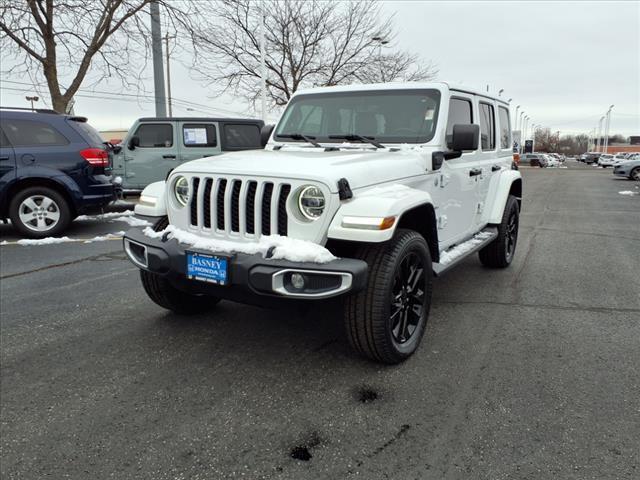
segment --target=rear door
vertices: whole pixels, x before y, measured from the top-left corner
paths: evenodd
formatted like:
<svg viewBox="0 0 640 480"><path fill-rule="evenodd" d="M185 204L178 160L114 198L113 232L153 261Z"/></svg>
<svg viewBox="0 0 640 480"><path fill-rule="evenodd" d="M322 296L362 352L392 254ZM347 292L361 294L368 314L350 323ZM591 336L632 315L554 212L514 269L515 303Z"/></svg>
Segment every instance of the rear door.
<svg viewBox="0 0 640 480"><path fill-rule="evenodd" d="M175 122L158 120L152 122L139 124L135 131L127 138L138 137L140 145L129 151L128 145L123 146L125 165L125 177L124 188L141 189L154 182L164 180L168 172L178 165L178 148L176 139Z"/></svg>
<svg viewBox="0 0 640 480"><path fill-rule="evenodd" d="M216 122L190 122L186 121L178 123L178 128L180 140L179 157L179 163L210 156L219 155L222 151L219 139L220 139L219 124Z"/></svg>

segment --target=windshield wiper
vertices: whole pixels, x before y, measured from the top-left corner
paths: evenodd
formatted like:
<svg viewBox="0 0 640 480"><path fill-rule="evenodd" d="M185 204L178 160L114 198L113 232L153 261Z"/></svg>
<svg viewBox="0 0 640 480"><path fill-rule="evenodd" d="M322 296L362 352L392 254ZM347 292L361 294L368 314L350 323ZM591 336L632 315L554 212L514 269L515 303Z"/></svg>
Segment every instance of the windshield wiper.
<svg viewBox="0 0 640 480"><path fill-rule="evenodd" d="M297 133L294 133L290 134L276 134L276 137L287 138L289 138L295 140L303 140L311 144L316 147L323 148L319 143L315 141L316 136L310 136L302 134Z"/></svg>
<svg viewBox="0 0 640 480"><path fill-rule="evenodd" d="M366 136L355 134L351 134L347 135L329 135L329 139L342 139L350 141L359 141L364 143L368 143L378 148L388 148L383 145L375 141L375 137L370 136Z"/></svg>

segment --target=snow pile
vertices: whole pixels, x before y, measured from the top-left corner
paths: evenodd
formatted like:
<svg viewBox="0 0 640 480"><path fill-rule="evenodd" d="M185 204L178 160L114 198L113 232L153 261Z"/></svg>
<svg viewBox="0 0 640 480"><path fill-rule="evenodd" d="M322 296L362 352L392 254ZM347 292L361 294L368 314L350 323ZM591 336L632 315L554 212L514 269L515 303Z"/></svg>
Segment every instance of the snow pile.
<svg viewBox="0 0 640 480"><path fill-rule="evenodd" d="M242 243L225 240L205 238L179 229L170 224L165 230L158 232L149 227L145 228L143 233L150 238L160 238L168 232L168 238L176 240L180 243L190 246L195 249L210 251L216 253L229 253L260 254L266 258L267 251L272 250L270 259L280 259L297 262L327 263L337 258L325 248L312 242L275 235L262 237L256 242Z"/></svg>
<svg viewBox="0 0 640 480"><path fill-rule="evenodd" d="M47 245L71 242L76 241L66 236L63 237L48 237L41 239L22 239L17 241L16 244L25 246L40 245Z"/></svg>
<svg viewBox="0 0 640 480"><path fill-rule="evenodd" d="M82 215L78 216L75 220L86 221L100 221L111 218L122 217L126 217L134 215L134 210L127 210L122 212L112 212L96 215Z"/></svg>
<svg viewBox="0 0 640 480"><path fill-rule="evenodd" d="M122 238L122 236L126 233L123 231L118 231L120 232L110 233L106 234L108 235L102 236L97 236L91 239L85 240L84 243L90 243L109 240Z"/></svg>
<svg viewBox="0 0 640 480"><path fill-rule="evenodd" d="M470 239L440 254L440 264L445 265L464 255L471 250L492 236L492 232L480 232Z"/></svg>
<svg viewBox="0 0 640 480"><path fill-rule="evenodd" d="M628 190L624 191L619 191L618 193L621 195L625 195L629 196L640 195L640 192L636 192Z"/></svg>
<svg viewBox="0 0 640 480"><path fill-rule="evenodd" d="M144 227L153 225L145 220L131 216L122 216L120 217L116 217L111 220L111 222L118 221L124 222L128 224L133 227Z"/></svg>

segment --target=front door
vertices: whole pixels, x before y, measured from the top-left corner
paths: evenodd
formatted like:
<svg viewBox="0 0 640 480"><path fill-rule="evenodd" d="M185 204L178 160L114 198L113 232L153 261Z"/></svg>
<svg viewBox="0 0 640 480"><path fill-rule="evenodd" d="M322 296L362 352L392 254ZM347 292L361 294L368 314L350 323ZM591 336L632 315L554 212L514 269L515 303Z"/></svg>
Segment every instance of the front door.
<svg viewBox="0 0 640 480"><path fill-rule="evenodd" d="M179 164L178 155L178 144L176 140L175 122L167 121L155 121L148 123L141 123L128 139L129 140L133 137L138 137L140 143L133 150L129 149L128 145L124 145L122 151L124 155L125 171L124 188L137 189L142 189L153 182L165 180L168 172Z"/></svg>
<svg viewBox="0 0 640 480"><path fill-rule="evenodd" d="M477 167L478 151L464 153L458 158L445 160L440 170L436 172L437 184L434 194L437 198L438 208L436 212L440 248L444 249L466 239L472 230L476 212L476 192L479 173ZM446 137L447 142L451 141L454 124L474 124L474 101L471 95L457 93L450 99Z"/></svg>

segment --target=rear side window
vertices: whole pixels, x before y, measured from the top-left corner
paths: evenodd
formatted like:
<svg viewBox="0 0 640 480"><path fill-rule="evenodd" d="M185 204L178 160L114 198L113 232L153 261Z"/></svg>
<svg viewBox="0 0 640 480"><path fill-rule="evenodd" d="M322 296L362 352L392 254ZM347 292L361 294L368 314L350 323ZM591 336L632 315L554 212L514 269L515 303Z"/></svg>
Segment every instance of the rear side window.
<svg viewBox="0 0 640 480"><path fill-rule="evenodd" d="M140 142L138 147L147 148L167 148L173 146L173 128L171 124L143 124L139 126L134 135L139 137Z"/></svg>
<svg viewBox="0 0 640 480"><path fill-rule="evenodd" d="M480 122L481 144L481 150L495 150L495 114L493 106L485 103L480 103Z"/></svg>
<svg viewBox="0 0 640 480"><path fill-rule="evenodd" d="M503 107L499 107L500 138L500 149L507 149L511 147L511 135L509 113L507 109Z"/></svg>
<svg viewBox="0 0 640 480"><path fill-rule="evenodd" d="M473 123L472 108L471 101L469 100L457 98L451 98L449 108L449 114L446 132L446 141L448 146L451 146L453 130L453 126L456 124L469 124Z"/></svg>
<svg viewBox="0 0 640 480"><path fill-rule="evenodd" d="M23 146L47 146L68 145L69 141L60 132L50 125L46 123L37 121L27 120L8 119L2 122L2 126L5 133L12 145L16 147Z"/></svg>
<svg viewBox="0 0 640 480"><path fill-rule="evenodd" d="M67 123L75 130L84 138L87 143L92 144L97 146L101 146L104 142L104 141L100 134L90 125L85 121L81 121L70 118Z"/></svg>
<svg viewBox="0 0 640 480"><path fill-rule="evenodd" d="M4 131L0 129L0 147L10 147L11 145L9 141L4 133Z"/></svg>
<svg viewBox="0 0 640 480"><path fill-rule="evenodd" d="M215 125L211 124L184 124L182 129L183 135L183 143L185 147L213 147L217 146L217 138Z"/></svg>
<svg viewBox="0 0 640 480"><path fill-rule="evenodd" d="M261 148L260 130L257 125L226 124L224 127L224 131L226 148L233 149L241 149Z"/></svg>

